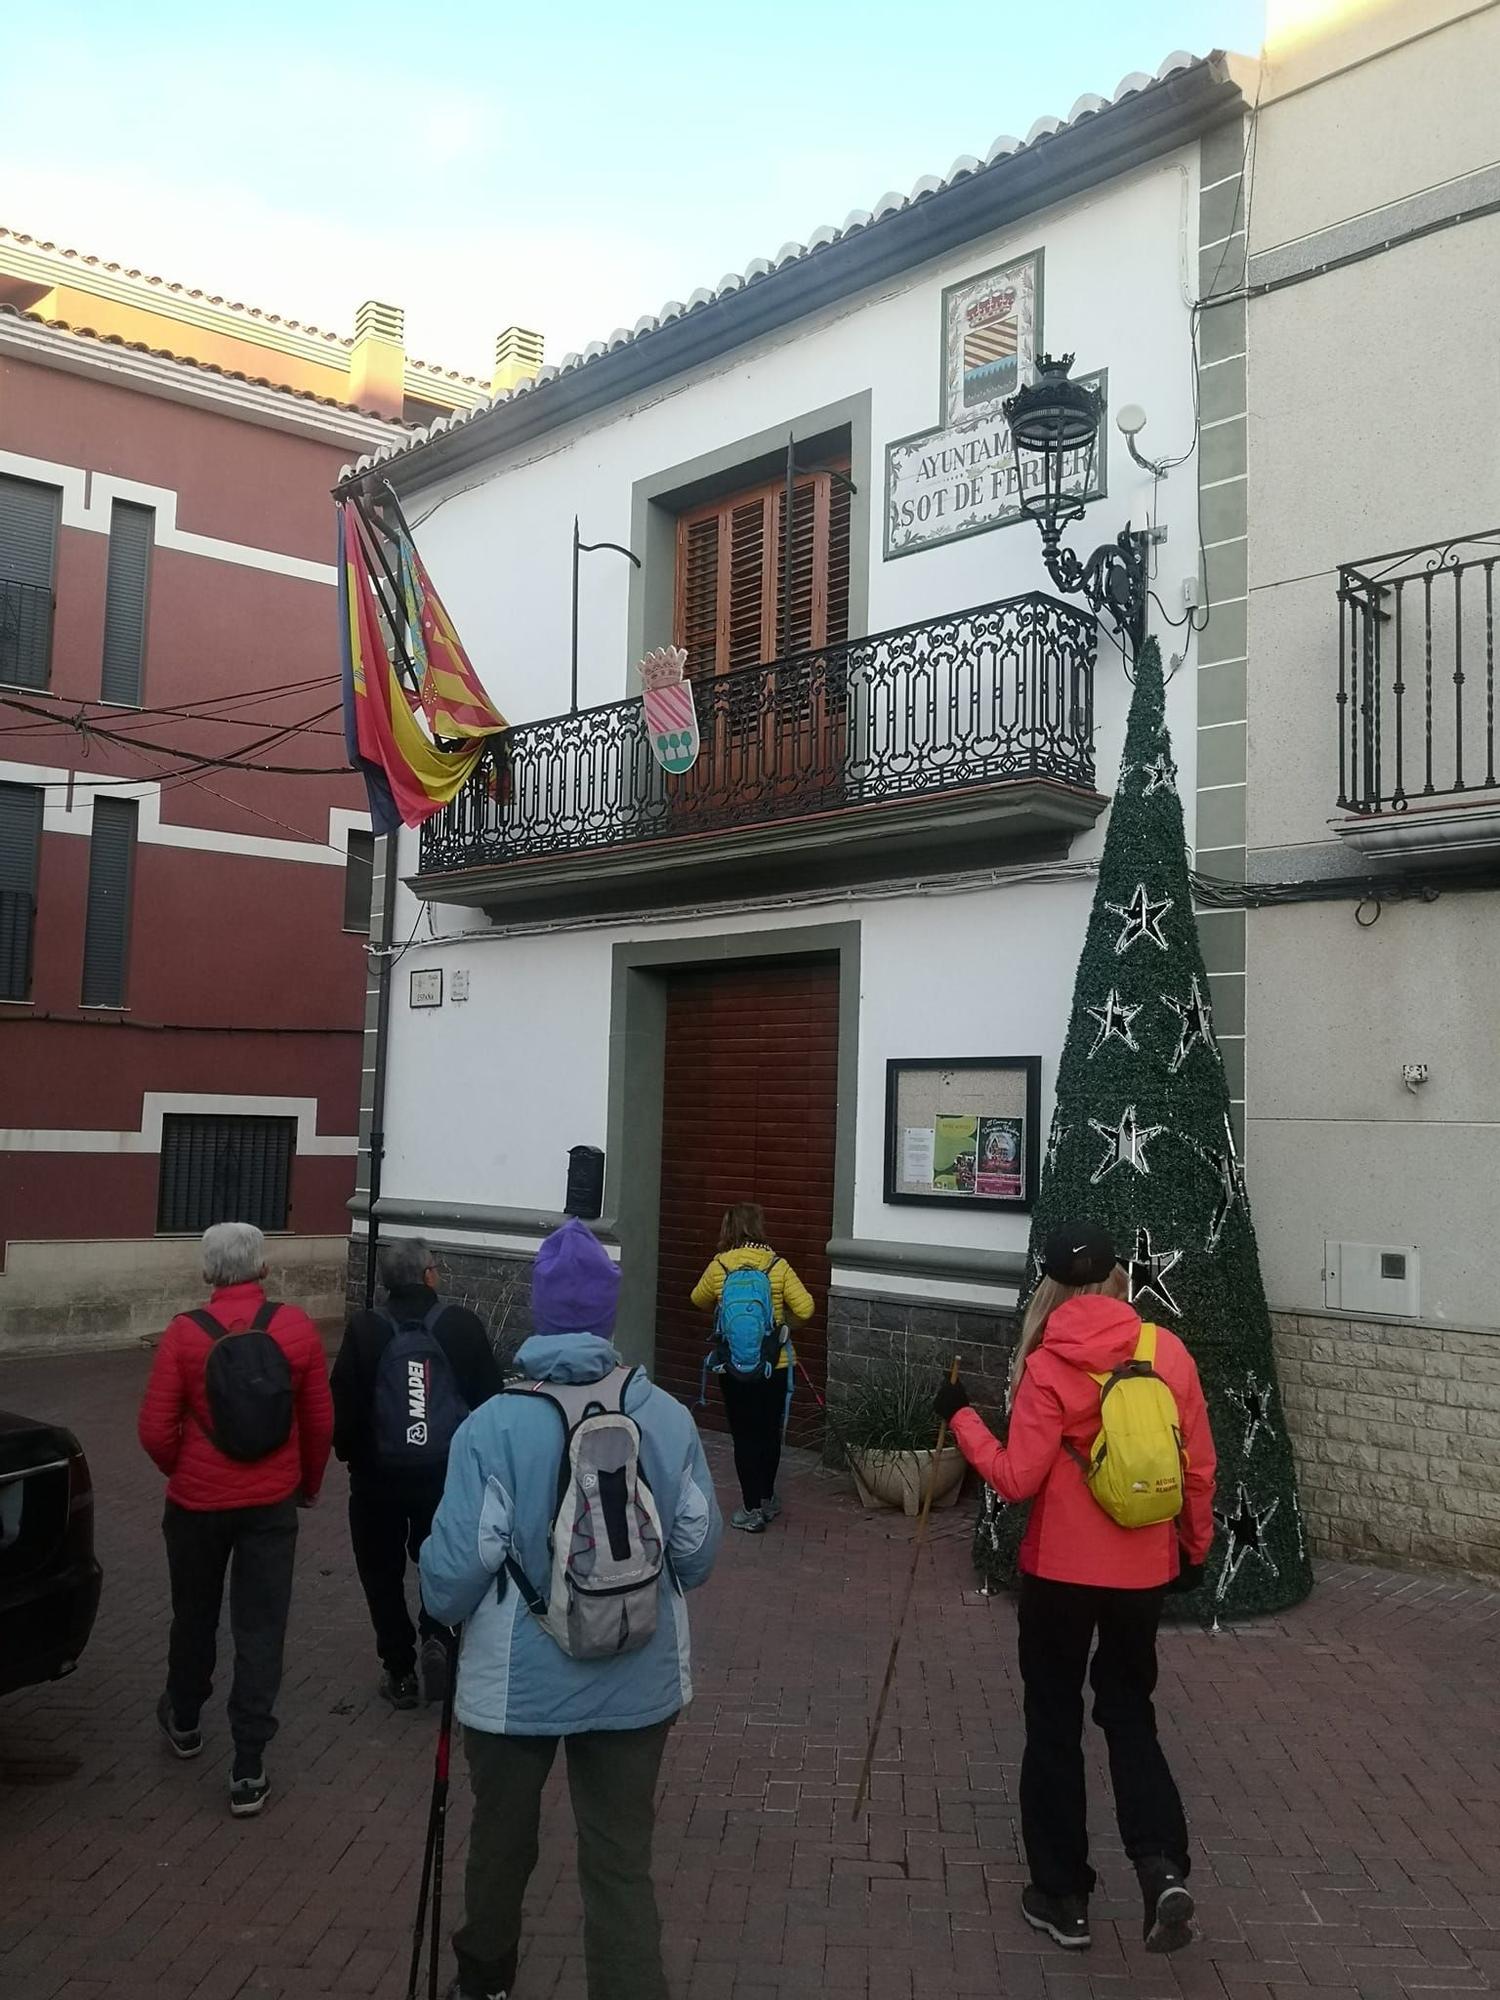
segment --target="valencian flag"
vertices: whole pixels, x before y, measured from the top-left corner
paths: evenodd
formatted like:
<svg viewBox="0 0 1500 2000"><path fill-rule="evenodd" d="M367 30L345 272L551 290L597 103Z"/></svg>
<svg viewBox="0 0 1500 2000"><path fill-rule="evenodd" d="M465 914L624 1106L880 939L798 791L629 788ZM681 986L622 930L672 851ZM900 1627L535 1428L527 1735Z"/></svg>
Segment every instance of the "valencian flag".
<svg viewBox="0 0 1500 2000"><path fill-rule="evenodd" d="M448 803L470 778L486 752L486 741L509 726L486 695L398 512L394 532L377 528L355 500L338 505L338 585L343 654L343 697L346 745L351 763L365 778L374 832L391 833L401 824L417 826ZM378 536L382 535L394 553L394 568ZM412 686L404 682L397 663L407 667Z"/></svg>

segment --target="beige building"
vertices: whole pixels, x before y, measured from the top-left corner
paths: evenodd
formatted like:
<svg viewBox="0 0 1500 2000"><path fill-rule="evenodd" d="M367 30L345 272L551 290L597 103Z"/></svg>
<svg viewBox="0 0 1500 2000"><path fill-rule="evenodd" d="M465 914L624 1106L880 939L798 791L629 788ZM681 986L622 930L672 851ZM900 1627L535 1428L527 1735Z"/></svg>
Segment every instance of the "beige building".
<svg viewBox="0 0 1500 2000"><path fill-rule="evenodd" d="M1495 741L1496 568L1500 561L1500 137L1491 81L1500 73L1500 4L1404 0L1326 10L1323 22L1274 24L1244 162L1222 189L1221 247L1203 252L1226 302L1205 314L1203 521L1214 613L1205 641L1198 757L1200 869L1247 882L1249 906L1203 917L1221 1008L1239 969L1246 988L1248 1165L1267 1283L1283 1335L1284 1378L1310 1523L1325 1550L1379 1552L1494 1572L1500 1563L1500 833Z"/></svg>

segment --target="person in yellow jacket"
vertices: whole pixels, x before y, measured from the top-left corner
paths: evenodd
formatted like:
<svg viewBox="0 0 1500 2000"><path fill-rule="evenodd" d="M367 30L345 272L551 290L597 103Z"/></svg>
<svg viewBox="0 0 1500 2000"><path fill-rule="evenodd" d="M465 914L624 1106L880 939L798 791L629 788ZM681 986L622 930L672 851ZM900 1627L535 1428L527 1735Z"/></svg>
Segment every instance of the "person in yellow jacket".
<svg viewBox="0 0 1500 2000"><path fill-rule="evenodd" d="M731 1517L731 1525L745 1533L760 1534L782 1509L775 1489L780 1460L792 1354L789 1341L783 1340L774 1372L766 1379L745 1380L726 1372L720 1375L743 1504ZM776 1327L786 1330L791 1320L804 1323L814 1314L814 1300L792 1267L767 1244L764 1212L754 1203L733 1204L725 1213L716 1255L691 1293L691 1303L700 1310L716 1310L729 1272L748 1267L767 1273Z"/></svg>

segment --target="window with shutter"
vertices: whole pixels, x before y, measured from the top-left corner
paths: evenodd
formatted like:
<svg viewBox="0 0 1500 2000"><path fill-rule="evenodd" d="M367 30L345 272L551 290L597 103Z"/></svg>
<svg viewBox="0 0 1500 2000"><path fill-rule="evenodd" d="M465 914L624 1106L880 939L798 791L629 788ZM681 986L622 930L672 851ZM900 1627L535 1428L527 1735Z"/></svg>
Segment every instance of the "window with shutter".
<svg viewBox="0 0 1500 2000"><path fill-rule="evenodd" d="M289 1228L291 1172L296 1133L296 1119L168 1114L163 1120L157 1231L164 1234L198 1234L219 1221L246 1221L269 1233Z"/></svg>
<svg viewBox="0 0 1500 2000"><path fill-rule="evenodd" d="M108 566L101 691L104 701L138 707L142 702L148 584L155 515L154 509L116 500L112 506Z"/></svg>
<svg viewBox="0 0 1500 2000"><path fill-rule="evenodd" d="M82 1001L83 1006L121 1007L125 1005L133 863L138 808L135 801L98 797L94 800L85 932Z"/></svg>
<svg viewBox="0 0 1500 2000"><path fill-rule="evenodd" d="M0 683L42 689L50 679L54 568L60 501L60 490L0 475Z"/></svg>
<svg viewBox="0 0 1500 2000"><path fill-rule="evenodd" d="M42 788L0 783L0 1000L26 1001L30 994L43 798Z"/></svg>
<svg viewBox="0 0 1500 2000"><path fill-rule="evenodd" d="M352 828L347 835L343 929L368 936L370 926L373 874L374 834Z"/></svg>

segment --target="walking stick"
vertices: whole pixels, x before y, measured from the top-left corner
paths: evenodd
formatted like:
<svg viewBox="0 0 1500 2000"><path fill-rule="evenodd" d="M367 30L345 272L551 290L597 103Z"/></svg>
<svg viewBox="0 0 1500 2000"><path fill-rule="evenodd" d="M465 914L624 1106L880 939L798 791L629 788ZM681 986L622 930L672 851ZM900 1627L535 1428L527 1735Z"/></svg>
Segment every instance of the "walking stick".
<svg viewBox="0 0 1500 2000"><path fill-rule="evenodd" d="M442 1883L453 1720L458 1654L458 1635L450 1632L445 1638L447 1668L435 1758L434 1775L408 1981L406 2000L417 2000L423 1944L427 1936L429 1903L431 1910L431 1939L429 1957L428 2000L436 2000L437 1993L441 1927Z"/></svg>
<svg viewBox="0 0 1500 2000"><path fill-rule="evenodd" d="M924 1547L941 1458L947 1441L949 1423L944 1418L939 1425L937 1441L919 1517L906 1589L893 1636L883 1682L863 1761L852 1817L858 1818L868 1794L874 1756L886 1706L892 1687L900 1644L913 1597L921 1555ZM948 1378L950 1384L957 1383L961 1358L955 1355Z"/></svg>

